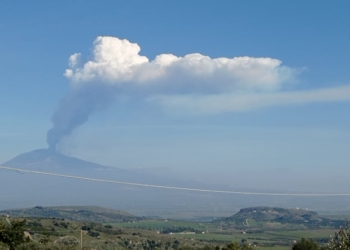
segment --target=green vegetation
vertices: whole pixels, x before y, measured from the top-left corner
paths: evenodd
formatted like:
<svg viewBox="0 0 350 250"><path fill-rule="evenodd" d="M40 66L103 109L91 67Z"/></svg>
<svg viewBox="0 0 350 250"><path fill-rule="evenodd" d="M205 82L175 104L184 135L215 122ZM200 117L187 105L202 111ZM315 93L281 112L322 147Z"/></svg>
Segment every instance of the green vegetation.
<svg viewBox="0 0 350 250"><path fill-rule="evenodd" d="M29 241L29 240L28 236L27 238L24 233L25 229L24 229L26 221L24 220L14 220L10 221L8 218L6 222L0 222L0 242L1 242L7 246L10 250L15 250L17 246L27 241Z"/></svg>
<svg viewBox="0 0 350 250"><path fill-rule="evenodd" d="M235 226L235 222L228 224L228 218L212 222L200 222L143 218L126 222L106 222L106 217L102 220L104 224L90 221L76 221L61 217L51 217L47 218L31 217L25 219L13 219L9 222L5 216L0 217L0 250L35 249L39 250L48 249L80 249L82 244L82 249L137 249L154 250L159 249L170 250L191 249L214 250L249 250L256 249L267 250L290 249L297 250L350 249L350 235L347 225L338 232L334 234L336 230L332 221L328 219L328 228L324 224L314 225L308 228L304 223L291 220L278 222L268 214L270 220L260 220L256 217L248 217L247 212L244 218L241 213L239 219L247 224ZM94 208L100 221L102 208L80 207L78 210L89 211L89 218L94 216ZM70 216L75 215L77 207L66 209L59 207L59 211L74 211L72 212L64 212ZM54 212L54 208L37 207L28 211L39 210ZM319 221L324 220L312 212L313 216ZM137 218L126 213L127 218ZM295 214L289 212L289 217ZM333 233L334 237L329 238Z"/></svg>
<svg viewBox="0 0 350 250"><path fill-rule="evenodd" d="M161 233L170 233L191 232L195 232L200 233L208 227L209 223L204 223L187 221L171 220L149 220L145 219L141 221L136 221L125 223L112 223L112 226L113 225L124 228L131 228L149 230L159 231Z"/></svg>
<svg viewBox="0 0 350 250"><path fill-rule="evenodd" d="M320 247L314 240L310 239L303 238L295 244L293 245L292 250L316 250L320 249Z"/></svg>
<svg viewBox="0 0 350 250"><path fill-rule="evenodd" d="M21 230L16 230L21 239L23 239L24 231L27 231L31 238L30 242L20 245L25 241L16 241L15 249L78 249L80 246L80 240L82 239L84 249L174 249L193 246L203 247L210 244L203 242L187 239L182 239L163 234L158 234L154 231L129 229L125 228L118 228L111 225L105 225L100 223L71 221L61 218L27 218L26 221L22 220L22 226ZM1 240L0 249L7 249L6 245L8 246L7 241ZM6 226L6 219L2 216L1 225ZM11 241L13 237L8 237Z"/></svg>

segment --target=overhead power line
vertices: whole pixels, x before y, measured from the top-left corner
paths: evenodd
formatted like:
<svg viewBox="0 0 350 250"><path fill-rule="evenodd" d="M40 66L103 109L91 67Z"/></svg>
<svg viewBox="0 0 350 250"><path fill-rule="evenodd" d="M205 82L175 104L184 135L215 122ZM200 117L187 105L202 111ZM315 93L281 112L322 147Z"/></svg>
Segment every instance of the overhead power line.
<svg viewBox="0 0 350 250"><path fill-rule="evenodd" d="M153 188L162 189L176 190L187 191L199 192L216 193L230 194L245 195L273 196L313 196L317 197L322 196L350 196L350 193L283 193L261 192L252 192L240 191L220 190L204 189L194 188L180 187L159 185L129 182L118 181L93 178L79 176L67 175L55 173L38 171L32 170L28 170L3 166L0 166L0 169L10 170L15 171L21 173L29 173L41 175L53 176L66 178L83 180L88 181L109 183L113 184L133 186Z"/></svg>

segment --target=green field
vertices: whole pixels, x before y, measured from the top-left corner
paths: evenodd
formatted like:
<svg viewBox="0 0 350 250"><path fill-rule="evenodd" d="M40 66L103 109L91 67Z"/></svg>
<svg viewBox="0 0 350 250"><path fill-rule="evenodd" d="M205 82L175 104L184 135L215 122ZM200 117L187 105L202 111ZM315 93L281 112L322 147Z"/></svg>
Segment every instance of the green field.
<svg viewBox="0 0 350 250"><path fill-rule="evenodd" d="M167 220L145 220L143 221L132 222L124 223L111 223L111 225L122 228L132 228L157 230L161 230L165 228L172 228L185 227L192 228L196 230L202 230L206 229L207 225L207 223L194 222L187 221Z"/></svg>
<svg viewBox="0 0 350 250"><path fill-rule="evenodd" d="M328 238L331 234L333 237L335 230L333 229L322 229L318 230L308 230L288 231L282 231L268 232L271 236L282 237L287 237L293 239L299 239L303 237L307 238L311 238L315 239L320 238Z"/></svg>
<svg viewBox="0 0 350 250"><path fill-rule="evenodd" d="M278 230L266 229L263 231L246 231L233 229L229 230L219 230L216 224L209 223L205 223L171 220L146 220L130 223L114 223L111 225L121 228L128 228L139 229L162 232L163 229L180 228L191 228L196 230L196 234L186 234L183 232L193 232L193 230L185 230L182 232L172 232L171 236L182 239L190 239L222 244L230 242L240 242L244 240L255 245L259 245L259 249L272 249L283 249L290 248L296 240L299 240L303 237L318 240L329 238L330 235L334 235L335 229L298 230L293 229L289 230ZM254 221L249 220L249 223L255 225Z"/></svg>

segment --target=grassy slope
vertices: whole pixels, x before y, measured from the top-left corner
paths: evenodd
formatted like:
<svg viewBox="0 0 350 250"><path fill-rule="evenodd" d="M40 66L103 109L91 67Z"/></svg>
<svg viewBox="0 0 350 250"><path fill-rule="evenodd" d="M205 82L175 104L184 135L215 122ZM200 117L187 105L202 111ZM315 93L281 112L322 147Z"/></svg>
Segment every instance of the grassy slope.
<svg viewBox="0 0 350 250"><path fill-rule="evenodd" d="M183 239L174 235L159 234L154 231L137 229L113 227L99 223L83 222L72 221L63 219L35 218L26 218L27 222L26 229L32 236L34 241L38 241L46 235L50 235L50 241L54 242L59 239L66 236L72 236L79 240L81 236L81 228L84 228L83 233L83 243L85 247L93 247L99 249L103 249L100 247L107 245L113 247L110 249L127 249L129 245L134 246L131 248L139 248L138 245L146 246L150 244L155 244L159 246L159 248L163 249L167 246L173 246L174 244L178 246L190 246L203 247L210 243L189 239ZM1 217L0 220L5 223L5 217Z"/></svg>

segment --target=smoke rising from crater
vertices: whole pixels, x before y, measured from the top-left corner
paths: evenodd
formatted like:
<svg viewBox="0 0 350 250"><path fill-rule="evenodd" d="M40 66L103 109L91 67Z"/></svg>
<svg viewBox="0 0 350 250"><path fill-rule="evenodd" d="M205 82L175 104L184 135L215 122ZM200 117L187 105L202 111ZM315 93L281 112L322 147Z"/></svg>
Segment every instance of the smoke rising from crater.
<svg viewBox="0 0 350 250"><path fill-rule="evenodd" d="M113 90L107 87L85 86L81 88L73 90L65 97L61 100L51 119L53 126L47 133L47 143L50 149L56 150L58 145L64 137L68 136L78 127L88 121L89 117L93 112L105 109L113 100Z"/></svg>

